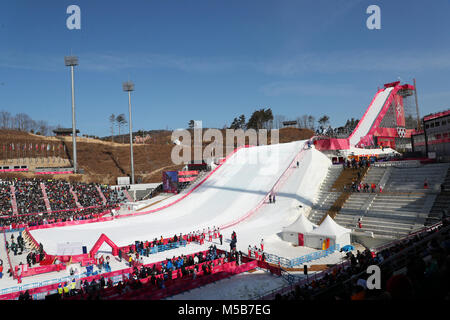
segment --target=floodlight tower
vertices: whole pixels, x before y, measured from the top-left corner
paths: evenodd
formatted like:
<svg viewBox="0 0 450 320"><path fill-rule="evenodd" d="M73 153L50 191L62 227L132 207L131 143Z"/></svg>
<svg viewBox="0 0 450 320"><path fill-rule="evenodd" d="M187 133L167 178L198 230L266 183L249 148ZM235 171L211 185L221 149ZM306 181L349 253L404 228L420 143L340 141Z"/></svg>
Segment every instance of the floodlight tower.
<svg viewBox="0 0 450 320"><path fill-rule="evenodd" d="M134 170L133 151L132 130L132 124L131 103L131 91L134 91L134 83L130 81L128 81L123 83L123 91L128 92L129 108L129 127L130 147L130 152L131 172L131 184L135 184L134 175Z"/></svg>
<svg viewBox="0 0 450 320"><path fill-rule="evenodd" d="M72 124L73 156L73 161L74 173L77 173L77 162L76 141L76 129L75 110L75 106L74 85L74 66L78 66L78 57L74 56L67 56L64 58L65 64L65 66L69 66L71 69L71 75L72 97Z"/></svg>

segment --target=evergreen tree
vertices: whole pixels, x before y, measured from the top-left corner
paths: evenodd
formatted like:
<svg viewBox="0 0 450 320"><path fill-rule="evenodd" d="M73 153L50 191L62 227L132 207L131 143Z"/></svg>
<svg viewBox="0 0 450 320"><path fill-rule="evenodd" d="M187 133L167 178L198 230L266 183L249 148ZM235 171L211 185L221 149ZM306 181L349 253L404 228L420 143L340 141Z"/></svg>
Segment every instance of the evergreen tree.
<svg viewBox="0 0 450 320"><path fill-rule="evenodd" d="M254 111L247 124L247 129L254 129L258 131L260 129L266 128L272 123L273 117L272 111L269 107L266 111L264 108Z"/></svg>
<svg viewBox="0 0 450 320"><path fill-rule="evenodd" d="M116 121L116 118L114 114L111 114L111 117L110 115L109 120L111 124L111 140L113 143L114 139L114 125Z"/></svg>
<svg viewBox="0 0 450 320"><path fill-rule="evenodd" d="M326 131L327 125L329 121L329 116L325 115L324 115L318 120L319 126L319 132L322 134Z"/></svg>
<svg viewBox="0 0 450 320"><path fill-rule="evenodd" d="M116 122L118 126L119 134L120 137L120 132L121 126L125 125L127 122L127 121L124 114L121 114L116 117ZM124 142L124 137L122 137L122 142Z"/></svg>
<svg viewBox="0 0 450 320"><path fill-rule="evenodd" d="M241 129L245 129L246 125L246 121L245 116L244 114L241 114L239 118L239 125Z"/></svg>

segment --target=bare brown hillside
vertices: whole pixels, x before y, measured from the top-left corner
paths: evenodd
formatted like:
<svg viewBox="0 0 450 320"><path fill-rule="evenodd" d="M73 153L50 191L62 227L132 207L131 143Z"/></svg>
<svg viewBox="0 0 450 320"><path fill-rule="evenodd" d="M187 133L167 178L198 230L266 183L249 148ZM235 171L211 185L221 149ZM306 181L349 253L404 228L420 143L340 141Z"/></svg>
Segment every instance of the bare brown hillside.
<svg viewBox="0 0 450 320"><path fill-rule="evenodd" d="M105 141L95 139L78 137L77 140L77 154L78 166L84 170L85 175L73 175L57 176L60 178L88 182L95 182L111 184L116 184L117 177L130 175L130 159L129 144ZM181 169L182 165L174 165L171 160L171 153L174 145L171 142L171 131L161 131L154 135L151 143L143 145L133 144L135 173L136 182L157 182L161 181L162 171L167 170L177 170ZM72 137L67 137L63 138L57 137L46 137L18 131L6 130L0 130L0 147L5 144L14 143L36 143L65 144L67 153L59 155L66 158L71 159L72 153ZM292 128L284 128L280 130L279 141L283 143L310 138L314 134L311 130ZM22 174L23 176L33 177L33 173ZM5 156L1 154L0 159ZM204 142L204 147L208 144Z"/></svg>

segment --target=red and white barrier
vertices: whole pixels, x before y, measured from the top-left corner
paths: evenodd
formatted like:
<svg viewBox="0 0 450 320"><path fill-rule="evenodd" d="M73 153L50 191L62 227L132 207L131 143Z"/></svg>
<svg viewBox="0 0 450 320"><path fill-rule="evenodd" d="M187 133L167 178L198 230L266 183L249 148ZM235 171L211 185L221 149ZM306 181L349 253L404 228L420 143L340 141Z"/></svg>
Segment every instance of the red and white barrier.
<svg viewBox="0 0 450 320"><path fill-rule="evenodd" d="M0 169L0 172L27 172L30 170L27 168L24 168L20 169Z"/></svg>
<svg viewBox="0 0 450 320"><path fill-rule="evenodd" d="M73 171L48 171L44 172L35 172L35 174L44 175L50 175L67 174L73 174Z"/></svg>

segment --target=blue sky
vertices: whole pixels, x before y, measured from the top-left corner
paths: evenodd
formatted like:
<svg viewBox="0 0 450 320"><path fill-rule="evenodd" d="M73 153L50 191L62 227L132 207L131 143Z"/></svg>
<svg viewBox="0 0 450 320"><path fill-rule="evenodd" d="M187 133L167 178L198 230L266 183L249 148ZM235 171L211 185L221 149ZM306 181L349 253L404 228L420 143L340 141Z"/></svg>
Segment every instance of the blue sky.
<svg viewBox="0 0 450 320"><path fill-rule="evenodd" d="M410 83L416 77L421 115L450 108L450 2L446 0L423 1L327 0L306 1L230 0L137 0L119 1L11 0L0 2L0 109L14 113L25 112L37 121L43 119L54 125L71 126L70 74L63 61L65 55L76 54L81 62L75 72L77 126L83 133L105 136L110 132L108 118L110 114L128 113L127 96L122 90L122 82L129 79L135 82L136 91L132 95L134 129L173 129L187 126L189 119L202 120L204 127L222 127L230 124L233 118L243 113L248 117L256 108L271 107L274 113L291 118L310 113L317 118L324 114L330 115L332 126L342 125L350 117L360 118L380 85L400 79ZM367 30L366 25L366 7L375 3L381 7L381 30ZM67 7L73 3L81 7L81 30L66 29Z"/></svg>

